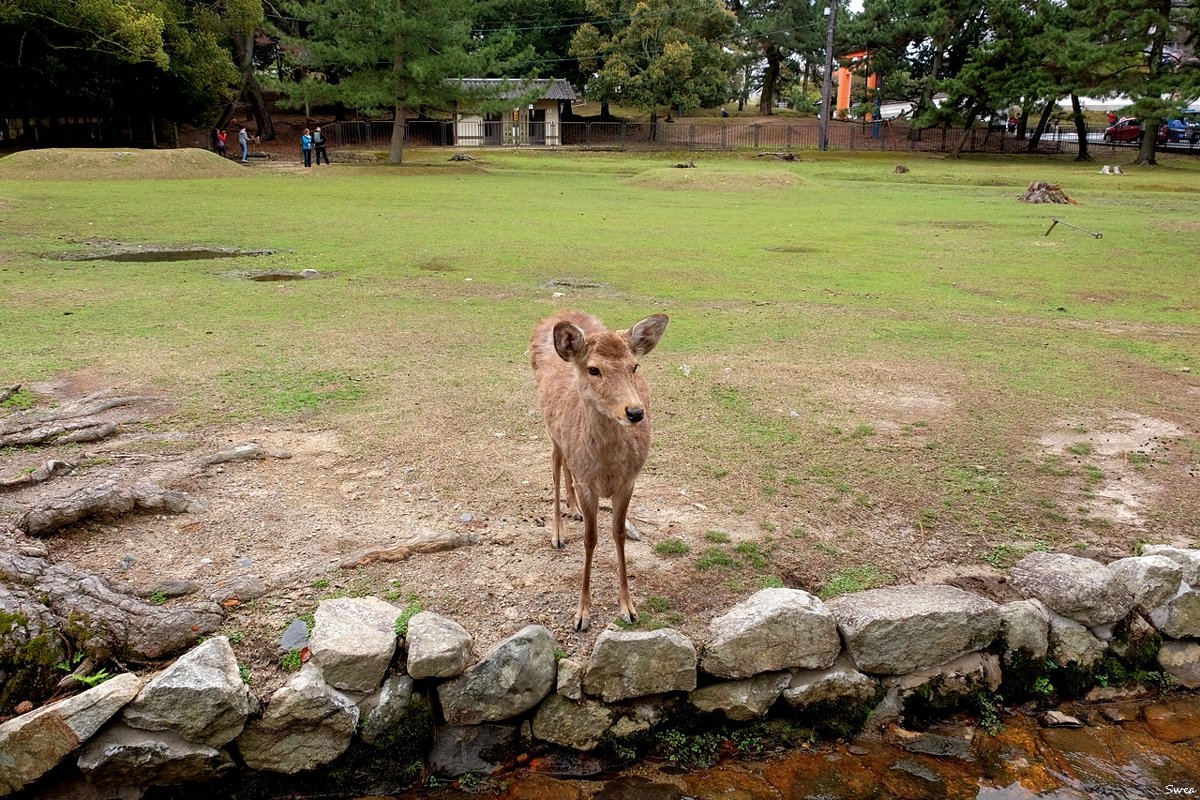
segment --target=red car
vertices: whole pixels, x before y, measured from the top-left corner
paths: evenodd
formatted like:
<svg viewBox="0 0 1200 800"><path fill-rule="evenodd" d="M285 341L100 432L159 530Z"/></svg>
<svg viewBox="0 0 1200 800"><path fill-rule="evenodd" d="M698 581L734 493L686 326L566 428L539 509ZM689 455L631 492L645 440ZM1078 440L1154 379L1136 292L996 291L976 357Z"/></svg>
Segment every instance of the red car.
<svg viewBox="0 0 1200 800"><path fill-rule="evenodd" d="M1140 142L1143 137L1142 125L1140 120L1135 118L1122 118L1105 130L1103 138L1105 142ZM1168 140L1168 129L1166 124L1158 126L1157 143L1162 144Z"/></svg>

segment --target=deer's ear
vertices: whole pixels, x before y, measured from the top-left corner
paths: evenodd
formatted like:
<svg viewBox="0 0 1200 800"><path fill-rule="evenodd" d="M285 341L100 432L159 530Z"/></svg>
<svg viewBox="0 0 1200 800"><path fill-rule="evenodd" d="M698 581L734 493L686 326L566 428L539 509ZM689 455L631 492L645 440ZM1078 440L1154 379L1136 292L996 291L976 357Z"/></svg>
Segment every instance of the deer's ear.
<svg viewBox="0 0 1200 800"><path fill-rule="evenodd" d="M637 323L626 334L632 352L639 357L649 353L658 343L665 331L669 320L668 316L660 314L651 316Z"/></svg>
<svg viewBox="0 0 1200 800"><path fill-rule="evenodd" d="M553 331L553 339L556 352L564 361L571 362L584 356L586 345L586 334L580 327L570 322L562 321L555 325Z"/></svg>

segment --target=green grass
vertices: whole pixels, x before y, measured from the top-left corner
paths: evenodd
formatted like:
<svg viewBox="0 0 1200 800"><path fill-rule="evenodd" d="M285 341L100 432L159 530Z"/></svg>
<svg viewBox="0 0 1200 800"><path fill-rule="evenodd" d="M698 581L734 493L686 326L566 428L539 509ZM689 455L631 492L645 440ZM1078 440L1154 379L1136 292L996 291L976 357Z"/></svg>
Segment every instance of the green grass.
<svg viewBox="0 0 1200 800"><path fill-rule="evenodd" d="M838 595L867 590L887 585L891 582L890 576L873 566L864 566L845 570L834 575L830 579L818 593L822 599L829 599Z"/></svg>
<svg viewBox="0 0 1200 800"><path fill-rule="evenodd" d="M619 326L660 310L673 317L663 343L642 361L655 393L655 443L650 463L721 511L835 528L849 516L893 513L947 539L999 541L1013 524L1030 530L1059 524L1023 487L1081 474L1068 460L1030 453L1037 431L1079 409L1121 409L1164 416L1194 430L1200 422L1186 392L1200 363L1195 275L1195 220L1200 219L1200 161L1166 155L1156 169L1130 168L1118 182L1066 157L937 159L906 153L909 174L893 175L896 154L806 154L797 163L765 162L745 154L702 154L696 170L672 170L677 154L489 152L468 168L448 165L447 152L420 150L404 168L339 166L312 177L261 170L235 180L5 181L0 158L0 385L29 384L84 370L170 398L178 428L234 421L304 423L352 433L342 439L365 454L400 452L446 474L446 500L469 499L482 484L514 497L525 474L493 468L503 449L464 459L497 430L509 433L494 449L540 433L525 351L534 322L561 305L584 308ZM277 248L271 257L149 263L61 261L103 238L132 243ZM890 429L869 413L874 398L907 384L953 400L943 415L915 408ZM1052 209L1015 200L1034 179L1061 183L1082 205ZM322 271L321 280L257 284L238 274L265 269ZM1194 532L1200 515L1188 499L1171 507L1172 521ZM1050 215L1104 234L1097 240L1061 226L1045 237ZM5 408L31 403L23 389Z"/></svg>

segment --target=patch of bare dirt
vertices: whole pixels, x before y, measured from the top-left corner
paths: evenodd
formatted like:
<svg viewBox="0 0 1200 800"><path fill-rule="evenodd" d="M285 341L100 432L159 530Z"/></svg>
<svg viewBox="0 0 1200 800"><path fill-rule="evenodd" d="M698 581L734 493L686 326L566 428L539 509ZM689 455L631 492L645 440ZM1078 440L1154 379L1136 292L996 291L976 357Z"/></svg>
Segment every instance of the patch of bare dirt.
<svg viewBox="0 0 1200 800"><path fill-rule="evenodd" d="M1130 412L1121 411L1104 416L1061 421L1055 430L1044 433L1038 441L1044 452L1066 461L1073 461L1083 465L1081 501L1092 515L1118 524L1141 527L1147 523L1145 514L1163 488L1145 475L1145 468L1169 450L1173 441L1187 435L1187 431L1171 422Z"/></svg>
<svg viewBox="0 0 1200 800"><path fill-rule="evenodd" d="M698 189L713 191L742 192L766 189L783 189L802 185L806 182L803 177L789 172L764 172L750 177L743 173L735 174L712 170L705 170L703 162L699 162L694 169L676 169L668 167L650 170L623 181L628 185L645 188L665 190Z"/></svg>
<svg viewBox="0 0 1200 800"><path fill-rule="evenodd" d="M528 623L549 627L566 654L585 656L617 608L615 558L603 512L593 574L593 629L581 635L571 629L582 559L581 522L568 521L564 550L550 548L551 487L548 443L535 418L523 419L533 400L515 402L516 428L485 430L469 452L447 452L443 431L406 430L393 451L363 451L354 424L378 425L376 417L336 429L308 424L237 424L183 431L171 427L171 404L144 387L115 386L100 372L81 372L34 386L40 407L52 408L99 392L149 397L136 411L108 411L120 432L99 442L0 450L0 479L35 469L49 458L69 461L76 469L39 484L0 491L0 522L42 498L106 481L154 483L192 500L187 514L152 510L79 522L47 538L51 556L143 593L165 579L193 581L198 592L167 603L226 598L233 588L260 581L266 593L227 600L225 632L253 674L253 686L264 697L286 679L277 645L282 631L326 597L372 593L403 607L412 601L459 620L474 635L477 656ZM667 625L703 642L711 619L766 584L819 591L850 567L865 566L872 581L959 581L1000 598L1004 592L1002 574L979 560L997 544L987 533L956 526L936 493L903 473L937 469L937 446L987 406L949 374L917 373L885 363L847 375L826 364L798 372L768 361L719 369L719 363L693 360L657 377L656 445L635 492L630 516L644 538L627 546L631 591L646 625ZM1172 540L1142 526L1178 492L1187 454L1158 469L1179 437L1193 435L1177 423L1130 413L1082 415L1015 444L1031 462L1048 457L1074 466L1021 491L1057 490L1065 508L1084 498L1089 514L1112 524L1102 537L1111 552L1127 554L1140 539ZM789 445L776 445L778 468L789 476L767 495L763 476L745 473L719 454L712 462L730 471L716 483L696 481L704 455L681 448L680 420L671 416L671 392L692 391L683 370L720 374L720 397L746 403L756 397L751 373L774 375L770 407L782 433L811 430L811 420L846 419L837 435L856 446L824 453L818 442L794 465ZM369 547L395 547L433 534L449 536L463 546L343 570L343 561ZM720 417L686 421L728 456L741 446ZM968 492L986 491L1010 478L979 465L959 477ZM273 456L205 463L204 458L252 443ZM846 477L825 457L861 449L863 469ZM465 480L463 459L471 459L471 475L493 474L492 481ZM881 459L896 469L872 473L870 464ZM943 517L922 519L922 504ZM15 412L0 408L0 424Z"/></svg>

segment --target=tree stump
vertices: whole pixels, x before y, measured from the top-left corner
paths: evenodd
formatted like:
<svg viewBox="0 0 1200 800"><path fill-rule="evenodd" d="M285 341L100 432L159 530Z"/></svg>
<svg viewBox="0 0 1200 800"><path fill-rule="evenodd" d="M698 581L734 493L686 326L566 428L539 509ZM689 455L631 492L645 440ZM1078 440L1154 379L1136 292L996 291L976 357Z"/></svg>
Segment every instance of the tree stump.
<svg viewBox="0 0 1200 800"><path fill-rule="evenodd" d="M1030 184L1026 192L1021 195L1019 199L1024 202L1039 204L1045 203L1058 204L1080 204L1062 190L1061 185L1035 181Z"/></svg>

